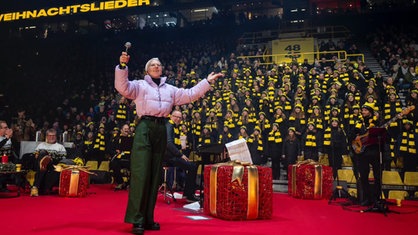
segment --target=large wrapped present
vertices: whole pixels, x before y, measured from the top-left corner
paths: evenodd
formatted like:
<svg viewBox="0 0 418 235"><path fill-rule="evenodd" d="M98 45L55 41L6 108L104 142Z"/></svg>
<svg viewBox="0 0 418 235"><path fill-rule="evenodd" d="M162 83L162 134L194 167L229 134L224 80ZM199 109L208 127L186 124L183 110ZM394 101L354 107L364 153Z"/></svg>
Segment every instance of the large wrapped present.
<svg viewBox="0 0 418 235"><path fill-rule="evenodd" d="M68 169L63 169L60 174L59 191L59 196L70 197L85 197L87 194L87 189L89 185L89 172L82 167L75 166Z"/></svg>
<svg viewBox="0 0 418 235"><path fill-rule="evenodd" d="M288 166L288 194L296 198L307 199L326 199L330 198L332 194L333 180L333 176L332 167L327 166L319 164L311 160L307 160L299 163Z"/></svg>
<svg viewBox="0 0 418 235"><path fill-rule="evenodd" d="M206 165L204 169L204 212L216 217L227 220L270 219L272 215L272 198L273 194L272 185L272 172L271 168L239 163L240 162L229 162L210 165Z"/></svg>

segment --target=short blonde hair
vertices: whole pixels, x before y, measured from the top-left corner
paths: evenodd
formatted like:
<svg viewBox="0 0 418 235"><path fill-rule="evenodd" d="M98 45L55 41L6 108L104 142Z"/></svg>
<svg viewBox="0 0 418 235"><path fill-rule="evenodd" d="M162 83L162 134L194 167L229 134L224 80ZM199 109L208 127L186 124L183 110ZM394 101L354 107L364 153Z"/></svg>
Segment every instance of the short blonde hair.
<svg viewBox="0 0 418 235"><path fill-rule="evenodd" d="M154 61L158 61L161 65L161 60L160 62L159 58L155 57L156 58L152 58L146 63L145 68L146 73L151 65L151 62Z"/></svg>

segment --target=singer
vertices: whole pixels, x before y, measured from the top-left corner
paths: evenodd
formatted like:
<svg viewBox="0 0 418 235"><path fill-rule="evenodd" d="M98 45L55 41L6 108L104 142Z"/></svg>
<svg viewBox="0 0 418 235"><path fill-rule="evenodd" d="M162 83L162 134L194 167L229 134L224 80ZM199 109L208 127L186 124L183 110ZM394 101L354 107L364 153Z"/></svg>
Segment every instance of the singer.
<svg viewBox="0 0 418 235"><path fill-rule="evenodd" d="M210 88L212 83L222 76L222 73L211 73L204 79L189 89L181 89L166 83L166 77L161 77L163 69L161 62L158 58L153 58L148 61L145 66L145 70L146 74L143 80L137 80L129 81L128 76L128 69L129 55L125 50L119 58L119 64L115 69L115 88L124 97L134 100L137 108L137 114L140 119L135 131L134 141L131 153L131 177L128 201L125 217L125 222L133 224L132 234L143 234L145 230L160 230L160 225L154 219L154 212L160 179L162 172L162 161L167 145L167 135L165 123L174 106L186 104L195 101L204 95Z"/></svg>

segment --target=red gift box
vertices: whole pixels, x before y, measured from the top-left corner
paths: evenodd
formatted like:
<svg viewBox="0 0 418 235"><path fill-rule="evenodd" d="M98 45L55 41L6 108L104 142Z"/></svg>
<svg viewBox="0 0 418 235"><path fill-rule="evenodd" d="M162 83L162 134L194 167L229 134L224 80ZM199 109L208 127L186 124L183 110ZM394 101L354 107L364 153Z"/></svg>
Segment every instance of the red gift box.
<svg viewBox="0 0 418 235"><path fill-rule="evenodd" d="M3 155L2 158L1 162L4 164L7 164L8 162L8 156L7 155Z"/></svg>
<svg viewBox="0 0 418 235"><path fill-rule="evenodd" d="M307 199L327 199L331 197L332 193L333 182L333 178L332 167L321 165L313 161L305 161L300 163L288 166L288 194L296 198Z"/></svg>
<svg viewBox="0 0 418 235"><path fill-rule="evenodd" d="M272 216L272 198L273 194L272 183L272 172L271 168L251 165L244 165L234 162L223 163L211 165L206 165L204 169L204 213L226 220L270 219Z"/></svg>
<svg viewBox="0 0 418 235"><path fill-rule="evenodd" d="M60 196L69 197L85 197L87 194L87 190L89 183L89 175L87 172L77 169L68 169L61 171L60 177L59 190L59 194Z"/></svg>

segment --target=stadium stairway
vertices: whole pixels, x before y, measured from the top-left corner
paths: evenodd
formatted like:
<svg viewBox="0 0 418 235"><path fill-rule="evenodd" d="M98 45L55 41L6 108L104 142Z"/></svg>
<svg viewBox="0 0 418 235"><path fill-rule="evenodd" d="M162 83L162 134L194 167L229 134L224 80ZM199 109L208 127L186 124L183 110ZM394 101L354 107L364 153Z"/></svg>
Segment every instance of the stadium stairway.
<svg viewBox="0 0 418 235"><path fill-rule="evenodd" d="M382 67L376 58L375 58L367 45L361 42L358 46L362 54L364 54L364 60L367 67L371 69L371 70L375 75L378 71L382 74L385 79L390 76ZM398 93L400 99L403 105L405 106L406 91L404 90L399 90Z"/></svg>

